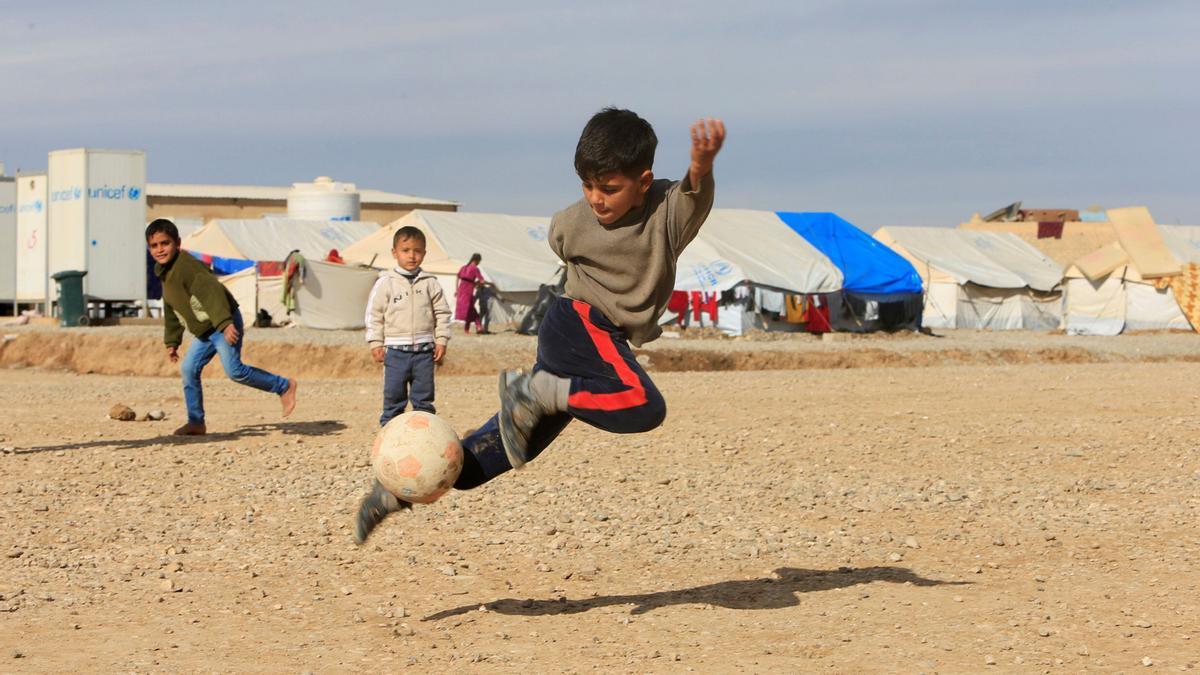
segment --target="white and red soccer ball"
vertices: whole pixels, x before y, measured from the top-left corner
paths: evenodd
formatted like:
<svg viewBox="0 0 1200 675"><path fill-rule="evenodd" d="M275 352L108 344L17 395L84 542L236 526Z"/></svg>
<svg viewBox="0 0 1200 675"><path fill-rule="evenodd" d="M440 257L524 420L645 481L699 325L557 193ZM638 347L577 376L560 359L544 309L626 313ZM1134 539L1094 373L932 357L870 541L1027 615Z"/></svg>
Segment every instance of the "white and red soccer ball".
<svg viewBox="0 0 1200 675"><path fill-rule="evenodd" d="M393 418L379 431L371 452L372 465L376 476L384 488L400 499L414 503L430 503L435 501L453 486L463 468L463 450L460 440L450 425L435 415L420 411L412 411Z"/></svg>

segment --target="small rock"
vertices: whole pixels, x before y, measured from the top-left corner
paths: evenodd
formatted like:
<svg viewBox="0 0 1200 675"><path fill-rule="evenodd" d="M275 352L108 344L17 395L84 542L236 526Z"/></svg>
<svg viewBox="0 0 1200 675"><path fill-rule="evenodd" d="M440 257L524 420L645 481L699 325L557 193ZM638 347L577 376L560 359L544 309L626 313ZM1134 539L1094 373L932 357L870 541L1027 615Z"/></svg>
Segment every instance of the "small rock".
<svg viewBox="0 0 1200 675"><path fill-rule="evenodd" d="M905 538L904 545L908 548L915 549L919 549L920 545L917 539L913 536L909 536Z"/></svg>
<svg viewBox="0 0 1200 675"><path fill-rule="evenodd" d="M1146 667L1152 666L1154 662L1149 656L1146 656L1141 659L1141 664Z"/></svg>
<svg viewBox="0 0 1200 675"><path fill-rule="evenodd" d="M17 659L25 658L24 657L25 655L20 651L18 650L13 650L11 654L12 658Z"/></svg>
<svg viewBox="0 0 1200 675"><path fill-rule="evenodd" d="M904 558L901 554L897 552L893 552L888 555L888 560L892 562L899 562Z"/></svg>
<svg viewBox="0 0 1200 675"><path fill-rule="evenodd" d="M24 551L20 549L13 549L6 554L6 557L11 558L18 558L23 555Z"/></svg>
<svg viewBox="0 0 1200 675"><path fill-rule="evenodd" d="M1038 629L1038 635L1042 637L1048 637L1051 633L1049 629L1043 627Z"/></svg>
<svg viewBox="0 0 1200 675"><path fill-rule="evenodd" d="M984 660L985 665L992 666L996 665L996 660L993 655L987 654L989 655L985 655Z"/></svg>
<svg viewBox="0 0 1200 675"><path fill-rule="evenodd" d="M1152 624L1144 619L1140 619L1135 621L1133 625L1140 628L1148 628L1152 627Z"/></svg>
<svg viewBox="0 0 1200 675"><path fill-rule="evenodd" d="M156 409L148 412L147 415L147 419L154 421L163 421L166 417L166 412L160 409Z"/></svg>
<svg viewBox="0 0 1200 675"><path fill-rule="evenodd" d="M160 581L159 586L161 592L168 593L178 592L180 589L172 579L166 578Z"/></svg>
<svg viewBox="0 0 1200 675"><path fill-rule="evenodd" d="M131 421L136 419L136 413L130 408L123 404L119 403L114 405L113 405L109 412L109 417L114 420L123 421Z"/></svg>
<svg viewBox="0 0 1200 675"><path fill-rule="evenodd" d="M456 576L456 571L454 567L449 565L439 568L439 571L443 574L447 576Z"/></svg>

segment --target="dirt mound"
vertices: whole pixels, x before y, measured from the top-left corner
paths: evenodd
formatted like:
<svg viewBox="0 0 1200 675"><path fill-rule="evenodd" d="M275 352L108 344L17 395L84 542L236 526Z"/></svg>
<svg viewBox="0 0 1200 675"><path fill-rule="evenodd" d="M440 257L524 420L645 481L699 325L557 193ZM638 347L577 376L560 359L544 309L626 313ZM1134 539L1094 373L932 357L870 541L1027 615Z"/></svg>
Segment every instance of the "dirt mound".
<svg viewBox="0 0 1200 675"><path fill-rule="evenodd" d="M927 367L953 365L1075 364L1136 361L1154 362L1198 360L1194 355L1120 355L1071 346L1047 347L1036 349L995 348L924 350L907 350L865 346L831 350L737 350L718 345L694 344L638 350L639 359L655 372L788 370ZM0 367L62 370L76 373L137 376L176 376L177 366L166 360L163 347L155 336L107 335L82 332L38 332L22 334L0 343ZM363 347L300 342L260 341L247 344L244 353L246 362L268 370L302 378L349 378L378 376L380 370ZM505 368L533 363L536 345L532 342L513 344L466 343L452 348L439 372L445 375L489 375ZM210 376L221 376L219 367L207 369Z"/></svg>
<svg viewBox="0 0 1200 675"><path fill-rule="evenodd" d="M90 374L141 376L176 376L179 366L168 361L161 340L148 336L110 336L87 333L53 332L39 332L20 335L0 343L0 368L36 368ZM378 376L382 366L373 362L366 347L268 341L247 343L242 351L245 362L267 370L301 378L349 378ZM448 375L491 374L504 367L534 361L534 345L531 341L527 349L482 350L451 350L439 373ZM220 367L206 369L207 376L220 376Z"/></svg>
<svg viewBox="0 0 1200 675"><path fill-rule="evenodd" d="M1126 359L1075 347L1063 347L1032 350L1002 349L972 350L955 349L903 352L874 348L866 348L826 352L799 351L795 352L774 351L740 352L668 348L642 352L649 360L649 369L658 372L787 370L916 367L952 365L1030 364L1041 363L1101 363Z"/></svg>

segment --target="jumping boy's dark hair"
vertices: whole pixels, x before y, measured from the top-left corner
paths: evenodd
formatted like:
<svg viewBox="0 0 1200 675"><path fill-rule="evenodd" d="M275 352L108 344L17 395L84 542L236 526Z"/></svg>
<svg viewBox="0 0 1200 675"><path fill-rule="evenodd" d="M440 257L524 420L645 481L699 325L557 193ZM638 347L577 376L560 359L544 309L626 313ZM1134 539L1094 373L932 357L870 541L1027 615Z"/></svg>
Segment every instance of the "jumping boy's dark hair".
<svg viewBox="0 0 1200 675"><path fill-rule="evenodd" d="M426 238L423 232L418 228L411 226L405 226L400 228L394 233L393 240L393 250L399 242L403 240L414 239L418 241L424 246L426 243Z"/></svg>
<svg viewBox="0 0 1200 675"><path fill-rule="evenodd" d="M634 179L644 171L652 169L658 139L651 125L632 111L608 107L595 114L586 125L577 144L574 165L577 173L582 180L589 180L614 171L620 172Z"/></svg>
<svg viewBox="0 0 1200 675"><path fill-rule="evenodd" d="M160 233L164 233L177 244L181 243L181 238L175 224L170 219L155 219L146 227L145 234L145 238L147 242L155 234Z"/></svg>
<svg viewBox="0 0 1200 675"><path fill-rule="evenodd" d="M481 262L481 253L473 253L468 261L471 263L477 263Z"/></svg>

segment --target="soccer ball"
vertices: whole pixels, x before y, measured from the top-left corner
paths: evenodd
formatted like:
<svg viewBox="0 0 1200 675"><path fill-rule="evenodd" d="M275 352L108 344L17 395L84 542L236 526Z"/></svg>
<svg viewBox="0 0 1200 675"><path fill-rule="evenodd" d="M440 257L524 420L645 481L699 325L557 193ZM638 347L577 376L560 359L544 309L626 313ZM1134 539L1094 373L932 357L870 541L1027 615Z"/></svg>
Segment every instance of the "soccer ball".
<svg viewBox="0 0 1200 675"><path fill-rule="evenodd" d="M412 411L393 418L378 433L371 453L372 463L376 477L384 488L400 499L414 503L432 503L453 486L463 468L463 451L460 440L449 424L435 415L420 411Z"/></svg>

